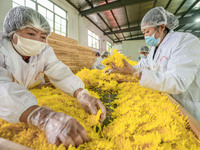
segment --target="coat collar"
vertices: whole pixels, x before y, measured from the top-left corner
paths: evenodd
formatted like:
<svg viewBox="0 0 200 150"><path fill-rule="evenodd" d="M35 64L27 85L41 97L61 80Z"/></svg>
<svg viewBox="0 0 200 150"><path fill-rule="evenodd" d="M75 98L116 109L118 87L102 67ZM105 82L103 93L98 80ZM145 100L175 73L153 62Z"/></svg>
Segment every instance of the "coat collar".
<svg viewBox="0 0 200 150"><path fill-rule="evenodd" d="M157 62L159 59L160 54L162 50L162 48L166 43L170 37L173 33L175 31L171 30L170 31L165 37L157 49L154 59L153 58L153 54L155 50L156 47L152 47L153 53L152 54L152 58L150 59L153 59L153 62Z"/></svg>
<svg viewBox="0 0 200 150"><path fill-rule="evenodd" d="M30 63L26 63L22 58L14 49L10 40L6 39L3 40L3 45L1 49L5 57L5 63L6 67L13 76L13 77L18 83L24 87L28 87L28 85L30 81L31 80L29 76L31 76L35 69L36 68L32 67L37 61L36 62L37 58L35 57L33 58L31 57Z"/></svg>

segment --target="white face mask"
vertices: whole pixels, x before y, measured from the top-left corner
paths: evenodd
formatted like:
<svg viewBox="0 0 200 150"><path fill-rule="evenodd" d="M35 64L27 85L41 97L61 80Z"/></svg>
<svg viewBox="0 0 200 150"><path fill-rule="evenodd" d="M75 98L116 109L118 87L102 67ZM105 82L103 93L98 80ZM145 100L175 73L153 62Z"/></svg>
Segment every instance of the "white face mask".
<svg viewBox="0 0 200 150"><path fill-rule="evenodd" d="M47 43L41 42L34 40L22 37L16 34L16 35L18 38L17 44L15 44L13 43L14 48L22 55L25 56L35 56L41 52L45 47L46 45L47 47Z"/></svg>

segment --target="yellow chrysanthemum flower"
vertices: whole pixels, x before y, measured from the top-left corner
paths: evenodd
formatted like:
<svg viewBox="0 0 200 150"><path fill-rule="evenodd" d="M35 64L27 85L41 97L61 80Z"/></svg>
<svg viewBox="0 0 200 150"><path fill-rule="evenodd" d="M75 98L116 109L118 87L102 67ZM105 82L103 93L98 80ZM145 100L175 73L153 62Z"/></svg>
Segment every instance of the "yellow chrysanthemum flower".
<svg viewBox="0 0 200 150"><path fill-rule="evenodd" d="M107 69L111 68L111 63L112 63L116 66L120 68L123 68L124 66L123 60L125 60L133 66L138 64L137 63L136 61L129 60L127 57L120 53L119 54L115 48L113 51L113 54L108 56L108 58L103 60L103 61L100 62L102 63L106 66L106 70Z"/></svg>
<svg viewBox="0 0 200 150"><path fill-rule="evenodd" d="M200 143L199 139L195 137L194 133L190 129L187 118L183 117L180 113L178 106L173 103L165 96L160 92L144 88L140 86L139 82L135 81L132 77L118 74L105 75L103 70L94 70L84 69L76 74L82 79L91 95L105 102L107 109L107 121L110 123L101 125L98 120L101 114L101 110L98 111L97 115L90 115L86 113L76 99L73 97L66 95L57 89L49 87L38 89L32 89L31 91L37 99L40 106L47 106L54 110L68 114L78 120L85 129L90 140L88 143L84 143L77 147L69 146L69 150L119 150L129 150L133 149L144 150L166 150L177 149L184 150L188 149L195 150L200 150ZM37 150L65 150L65 146L61 144L58 148L56 145L52 145L47 142L44 132L34 127L28 127L28 125L24 123L15 124L9 123L3 120L0 120L0 137L16 142ZM120 68L124 65L118 62L122 61L123 56L114 53L115 57L112 58ZM105 101L105 96L107 96Z"/></svg>

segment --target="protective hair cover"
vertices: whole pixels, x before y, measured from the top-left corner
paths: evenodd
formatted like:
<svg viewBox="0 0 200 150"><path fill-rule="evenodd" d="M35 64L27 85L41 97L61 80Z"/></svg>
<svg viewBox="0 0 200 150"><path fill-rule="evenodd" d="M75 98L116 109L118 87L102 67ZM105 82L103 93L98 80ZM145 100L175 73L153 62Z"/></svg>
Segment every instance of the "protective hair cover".
<svg viewBox="0 0 200 150"><path fill-rule="evenodd" d="M19 6L11 9L7 14L5 18L3 26L3 30L4 36L9 37L15 33L17 31L15 30L20 30L25 28L28 27L33 27L45 32L49 35L50 33L50 26L47 20L39 13L31 8L23 6Z"/></svg>
<svg viewBox="0 0 200 150"><path fill-rule="evenodd" d="M142 52L149 52L149 48L147 46L143 46L137 51Z"/></svg>
<svg viewBox="0 0 200 150"><path fill-rule="evenodd" d="M107 51L103 51L105 52L102 52L101 56L105 55L106 56L110 55L109 54Z"/></svg>
<svg viewBox="0 0 200 150"><path fill-rule="evenodd" d="M143 29L147 27L155 27L163 24L166 25L167 28L171 30L175 29L179 25L179 21L177 17L163 8L164 7L156 7L148 11L144 17L143 18L141 24L141 29Z"/></svg>

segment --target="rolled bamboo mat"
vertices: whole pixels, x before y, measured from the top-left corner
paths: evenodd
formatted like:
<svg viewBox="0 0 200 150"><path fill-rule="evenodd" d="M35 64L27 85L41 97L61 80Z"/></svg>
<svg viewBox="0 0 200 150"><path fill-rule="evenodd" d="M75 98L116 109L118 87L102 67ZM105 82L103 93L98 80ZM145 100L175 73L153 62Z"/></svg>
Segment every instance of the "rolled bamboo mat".
<svg viewBox="0 0 200 150"><path fill-rule="evenodd" d="M96 58L95 54L97 53L93 51L92 50L92 49L88 47L80 45L79 46L77 41L60 35L52 32L48 39L48 41L49 45L53 48L56 55L58 59L64 63L75 73L85 67L87 68L91 68Z"/></svg>
<svg viewBox="0 0 200 150"><path fill-rule="evenodd" d="M96 58L95 54L97 53L93 51L92 50L92 49L88 47L80 45L78 43L76 40L65 37L55 33L51 33L51 34L48 38L48 42L49 44L53 49L58 59L68 66L71 69L73 73L77 73L77 72L85 67L86 68L91 68ZM49 82L48 78L46 76L44 81Z"/></svg>
<svg viewBox="0 0 200 150"><path fill-rule="evenodd" d="M61 35L57 34L53 32L52 32L49 38L52 38L53 36L53 39L61 40L66 42L69 43L74 44L78 44L78 42L76 40L65 37ZM64 38L63 39L63 37L64 37Z"/></svg>

